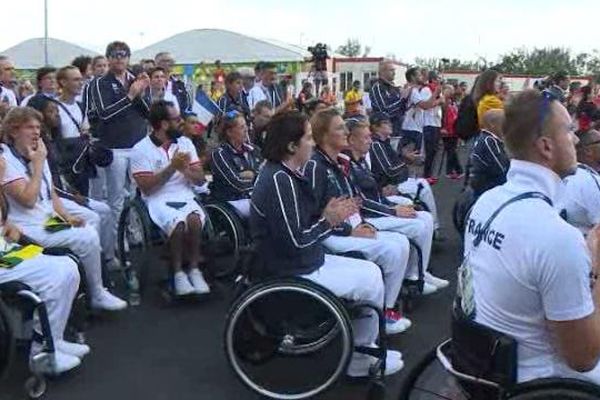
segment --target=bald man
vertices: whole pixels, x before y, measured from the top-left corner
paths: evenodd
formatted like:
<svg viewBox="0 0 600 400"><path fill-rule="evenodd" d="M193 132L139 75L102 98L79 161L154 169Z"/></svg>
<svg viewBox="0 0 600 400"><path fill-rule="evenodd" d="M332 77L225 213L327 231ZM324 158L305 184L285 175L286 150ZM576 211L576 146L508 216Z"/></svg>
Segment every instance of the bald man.
<svg viewBox="0 0 600 400"><path fill-rule="evenodd" d="M504 111L500 109L493 109L488 111L483 115L481 132L473 148L469 161L469 184L473 190L476 199L486 191L500 185L506 183L506 174L510 165L510 162L504 148L503 136Z"/></svg>
<svg viewBox="0 0 600 400"><path fill-rule="evenodd" d="M377 80L373 83L369 92L369 98L371 102L373 112L386 113L392 125L394 136L400 136L402 129L402 121L405 111L406 113L408 91L403 91L394 85L396 67L393 62L389 60L385 60L379 63L379 75Z"/></svg>

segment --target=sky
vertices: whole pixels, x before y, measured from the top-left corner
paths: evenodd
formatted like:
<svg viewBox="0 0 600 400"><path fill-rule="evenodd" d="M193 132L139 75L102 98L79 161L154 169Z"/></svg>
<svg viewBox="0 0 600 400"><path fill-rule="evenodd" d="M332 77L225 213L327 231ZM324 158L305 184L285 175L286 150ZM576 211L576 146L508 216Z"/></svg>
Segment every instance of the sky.
<svg viewBox="0 0 600 400"><path fill-rule="evenodd" d="M594 18L600 14L600 0L411 0L295 0L169 0L165 1L147 0L48 0L49 36L69 41L103 53L106 44L113 40L125 40L135 50L187 30L207 28L225 29L260 38L274 39L306 47L317 42L327 43L334 49L348 38L355 38L372 48L371 56L387 56L393 54L402 61L411 62L417 57L457 58L474 60L480 57L495 61L499 55L515 48L557 46L569 48L576 52L600 49ZM43 0L3 0L0 9L3 16L0 26L0 51L29 38L44 37ZM591 16L587 22L582 20L585 15Z"/></svg>

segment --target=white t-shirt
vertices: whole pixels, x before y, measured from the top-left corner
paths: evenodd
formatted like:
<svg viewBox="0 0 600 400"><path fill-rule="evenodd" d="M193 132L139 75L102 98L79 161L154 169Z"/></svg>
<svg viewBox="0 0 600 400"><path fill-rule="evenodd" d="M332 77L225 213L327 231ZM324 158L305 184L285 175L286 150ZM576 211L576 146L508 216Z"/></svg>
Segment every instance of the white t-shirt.
<svg viewBox="0 0 600 400"><path fill-rule="evenodd" d="M131 159L131 171L132 175L137 176L147 174L155 174L166 168L169 164L173 155L177 151L190 153L191 158L191 165L200 164L194 144L188 138L184 137L178 138L176 143L170 143L167 148L166 145L156 145L150 136L146 136L132 148ZM192 187L192 183L187 180L182 173L176 171L162 187L147 196L143 195L145 202L160 201L188 201L194 199L195 195Z"/></svg>
<svg viewBox="0 0 600 400"><path fill-rule="evenodd" d="M18 105L17 99L16 95L13 90L3 87L0 86L0 102L8 103L11 107L17 107Z"/></svg>
<svg viewBox="0 0 600 400"><path fill-rule="evenodd" d="M437 106L423 111L423 126L442 127L442 111L441 106ZM430 88L426 86L421 90L422 92L423 101L429 100L433 95Z"/></svg>
<svg viewBox="0 0 600 400"><path fill-rule="evenodd" d="M565 210L567 222L580 230L585 236L596 224L600 223L600 175L596 172L583 166L579 166L575 174L564 179L564 189L562 192L556 208L560 211Z"/></svg>
<svg viewBox="0 0 600 400"><path fill-rule="evenodd" d="M58 106L61 123L61 134L64 139L80 137L81 133L79 129L73 120L75 120L81 129L85 129L86 121L78 103L75 102L71 104L58 101L62 104ZM64 109L68 109L68 112Z"/></svg>
<svg viewBox="0 0 600 400"><path fill-rule="evenodd" d="M250 110L253 110L258 102L262 101L267 100L272 102L272 99L269 99L268 94L268 90L263 86L261 82L257 82L250 90L248 96L248 102Z"/></svg>
<svg viewBox="0 0 600 400"><path fill-rule="evenodd" d="M10 196L6 196L8 201L9 207L8 221L18 226L36 226L43 225L48 219L54 215L51 195L53 188L52 177L47 160L44 164L43 175L38 200L33 208L28 208L21 205ZM29 181L30 172L30 167L25 160L21 160L14 155L11 150L6 144L2 144L3 153L2 154L6 162L6 170L2 180L2 186L5 187L16 181L22 180Z"/></svg>
<svg viewBox="0 0 600 400"><path fill-rule="evenodd" d="M413 88L409 96L408 107L402 126L402 130L423 132L424 120L423 121L424 114L424 110L416 106L421 102L426 101L431 97L431 91L426 87L420 88Z"/></svg>
<svg viewBox="0 0 600 400"><path fill-rule="evenodd" d="M561 219L556 209L541 199L527 199L514 202L502 210L491 224L479 246L474 248L473 242L477 232L497 209L510 199L525 192L534 191L541 192L554 202L561 185L560 178L550 170L539 165L513 159L507 176L508 182L483 194L475 205L466 225L464 261L459 274L459 292L463 300L463 310L479 323L504 333L515 339L518 344L518 382L545 377L583 377L570 369L557 353L553 344L547 321L570 321L584 318L595 312L590 285L591 261L584 238L579 231Z"/></svg>

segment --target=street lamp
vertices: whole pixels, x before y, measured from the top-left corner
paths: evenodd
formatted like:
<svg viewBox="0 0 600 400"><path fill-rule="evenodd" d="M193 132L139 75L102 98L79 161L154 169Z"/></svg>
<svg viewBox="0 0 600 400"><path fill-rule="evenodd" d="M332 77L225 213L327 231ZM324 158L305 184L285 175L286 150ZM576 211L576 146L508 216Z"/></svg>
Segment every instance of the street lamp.
<svg viewBox="0 0 600 400"><path fill-rule="evenodd" d="M48 48L48 0L44 0L44 61L45 65L49 65Z"/></svg>

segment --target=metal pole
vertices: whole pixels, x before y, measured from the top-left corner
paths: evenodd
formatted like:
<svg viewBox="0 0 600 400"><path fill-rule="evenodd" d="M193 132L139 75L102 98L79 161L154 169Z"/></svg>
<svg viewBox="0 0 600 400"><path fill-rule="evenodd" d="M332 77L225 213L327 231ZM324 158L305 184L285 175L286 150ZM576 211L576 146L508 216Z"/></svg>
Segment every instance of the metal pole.
<svg viewBox="0 0 600 400"><path fill-rule="evenodd" d="M44 0L44 61L45 65L49 65L48 48L48 0Z"/></svg>

